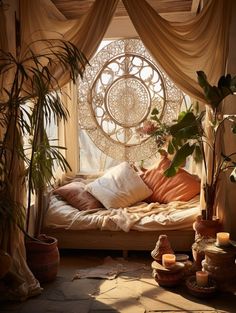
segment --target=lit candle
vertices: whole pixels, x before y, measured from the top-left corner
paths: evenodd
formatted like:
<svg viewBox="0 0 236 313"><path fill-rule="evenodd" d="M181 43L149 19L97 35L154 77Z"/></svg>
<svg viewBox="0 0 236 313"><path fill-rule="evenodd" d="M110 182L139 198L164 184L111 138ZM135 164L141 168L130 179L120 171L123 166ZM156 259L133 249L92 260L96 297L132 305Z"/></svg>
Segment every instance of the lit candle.
<svg viewBox="0 0 236 313"><path fill-rule="evenodd" d="M204 271L197 271L196 274L196 281L198 286L203 287L207 286L208 282L208 272Z"/></svg>
<svg viewBox="0 0 236 313"><path fill-rule="evenodd" d="M176 256L173 254L163 254L162 257L162 264L165 268L169 268L175 265L176 261Z"/></svg>
<svg viewBox="0 0 236 313"><path fill-rule="evenodd" d="M230 234L227 232L220 232L216 234L216 241L217 245L222 246L227 246L229 243Z"/></svg>

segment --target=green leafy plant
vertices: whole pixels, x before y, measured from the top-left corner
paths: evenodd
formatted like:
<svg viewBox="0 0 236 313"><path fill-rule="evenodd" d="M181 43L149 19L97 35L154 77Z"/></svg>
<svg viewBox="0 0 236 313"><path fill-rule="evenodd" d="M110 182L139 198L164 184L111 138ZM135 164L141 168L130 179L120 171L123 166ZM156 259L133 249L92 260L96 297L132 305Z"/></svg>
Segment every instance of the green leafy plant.
<svg viewBox="0 0 236 313"><path fill-rule="evenodd" d="M163 173L169 177L174 176L182 165L185 164L187 158L192 155L196 162L203 162L203 166L205 171L206 180L203 186L206 205L205 218L211 220L215 214L215 203L217 186L221 172L230 169L232 170L236 168L236 152L229 155L226 155L219 151L219 142L221 129L226 122L230 124L232 132L236 134L236 115L227 115L223 116L220 112L220 105L224 98L236 91L236 76L232 78L230 74L221 77L218 82L217 86L210 85L204 72L197 72L199 85L203 88L206 100L212 110L213 116L213 120L210 126L210 139L208 133L206 133L204 125L206 111L199 111L198 106L192 107L180 113L177 120L170 125L166 125L160 122L158 118L158 111L154 110L151 118L153 122L149 126L150 134L156 137L156 142L163 142L167 139L168 143L166 150L168 154L172 154L173 158L170 167ZM208 148L211 158L211 164L207 163L206 149ZM162 146L158 146L159 151L162 152Z"/></svg>
<svg viewBox="0 0 236 313"><path fill-rule="evenodd" d="M55 139L50 140L45 129L53 120L57 123L68 118L68 112L63 103L61 96L62 92L54 73L55 68L69 71L70 77L74 83L78 75L82 76L84 68L88 62L86 58L72 43L62 40L45 40L40 42L44 44L44 49L38 54L33 52L33 46L36 42L29 46L25 55L20 58L0 49L0 79L4 82L0 94L0 183L0 244L4 239L3 234L11 227L20 227L23 231L26 218L26 232L28 228L32 194L36 194L36 198L40 199L45 188L53 182L55 168L59 167L63 170L70 169L69 165L63 154L64 147L55 144ZM27 201L20 202L15 199L16 189L23 191L27 185ZM38 224L35 236L39 235L42 219L42 208L39 207Z"/></svg>

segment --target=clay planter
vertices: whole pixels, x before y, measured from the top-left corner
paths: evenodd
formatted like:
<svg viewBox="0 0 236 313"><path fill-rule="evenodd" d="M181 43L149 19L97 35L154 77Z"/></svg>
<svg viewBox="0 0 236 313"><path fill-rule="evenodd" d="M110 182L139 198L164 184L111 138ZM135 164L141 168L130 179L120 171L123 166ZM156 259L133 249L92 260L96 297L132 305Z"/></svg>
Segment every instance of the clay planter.
<svg viewBox="0 0 236 313"><path fill-rule="evenodd" d="M45 235L41 235L38 237L39 241L33 241L27 240L25 244L26 248L27 263L32 272L37 279L41 282L48 282L53 280L56 278L59 266L60 257L59 252L57 245L57 238L51 237Z"/></svg>
<svg viewBox="0 0 236 313"><path fill-rule="evenodd" d="M194 261L194 265L196 268L196 270L200 270L202 266L202 262L205 256L204 250L205 244L216 238L216 233L220 231L222 227L221 223L220 223L219 219L211 220L206 220L202 219L202 216L198 216L196 220L193 224L193 228L195 231L195 242L192 246L192 253Z"/></svg>
<svg viewBox="0 0 236 313"><path fill-rule="evenodd" d="M209 238L214 238L216 237L216 233L220 231L222 226L219 220L220 219L210 220L204 220L203 221L202 216L198 216L196 220L193 224L193 229L195 230L196 234L196 236L200 236L206 239Z"/></svg>

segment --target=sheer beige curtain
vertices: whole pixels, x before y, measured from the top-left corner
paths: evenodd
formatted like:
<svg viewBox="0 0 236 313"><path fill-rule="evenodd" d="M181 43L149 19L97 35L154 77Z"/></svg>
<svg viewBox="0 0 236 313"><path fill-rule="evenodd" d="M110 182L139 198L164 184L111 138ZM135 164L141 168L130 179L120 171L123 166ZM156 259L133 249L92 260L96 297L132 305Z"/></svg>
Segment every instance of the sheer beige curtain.
<svg viewBox="0 0 236 313"><path fill-rule="evenodd" d="M85 55L89 59L94 55L106 31L115 10L118 0L96 0L86 15L79 15L79 19L67 20L50 0L39 0L35 1L27 0L21 0L20 5L21 16L26 18L22 18L21 25L21 35L22 55L30 43L36 40L55 38L64 39L70 41L78 47ZM77 100L75 94L75 87L69 82L70 78L67 72L61 72L60 68L55 68L55 76L58 81L60 88L67 83L70 84L64 88L65 93L63 94L64 101L70 113L70 118L66 124L59 125L59 142L67 147L66 156L72 169L72 173L76 173L79 169L78 164L78 128L75 119L77 115L76 108ZM43 44L38 42L37 45L34 45L35 52L39 51L43 48ZM70 1L64 3L70 11Z"/></svg>
<svg viewBox="0 0 236 313"><path fill-rule="evenodd" d="M78 19L72 20L67 20L57 9L50 0L39 0L35 1L29 0L20 0L20 6L21 16L26 18L22 18L21 23L21 38L22 54L29 44L36 40L43 39L50 39L55 38L60 39L64 39L71 42L84 53L88 60L90 59L96 51L105 33L113 15L117 4L119 0L96 0L87 13ZM55 68L55 76L58 81L60 86L62 86L69 82L70 78L67 72L62 72ZM41 51L43 44L39 42L34 47L35 52Z"/></svg>
<svg viewBox="0 0 236 313"><path fill-rule="evenodd" d="M79 167L79 151L78 120L77 99L78 95L77 84L74 85L72 81L65 85L62 89L63 93L62 98L63 96L63 101L69 113L69 121L65 124L60 122L59 129L59 145L66 147L65 156L70 165L71 169L70 175L74 175L78 173ZM57 176L60 177L60 175Z"/></svg>
<svg viewBox="0 0 236 313"><path fill-rule="evenodd" d="M7 299L18 300L24 300L30 296L38 294L42 291L41 290L39 283L34 277L27 265L26 260L24 242L24 235L12 221L7 220L3 222L2 216L1 218L0 235L0 248L9 253L12 259L12 263L8 275L7 286L8 290L2 290L2 296L4 295ZM12 160L12 169L9 173L9 181L15 181L15 185L13 187L9 196L11 200L21 204L24 202L24 192L22 189L22 171L24 170L23 161L18 159L15 153ZM3 10L3 6L0 5L0 49L7 51L9 47L8 42L6 24L6 17ZM0 77L0 83L1 91L8 86L7 82L11 80L11 77ZM16 126L13 122L11 127L9 128L10 136L9 135L11 141L16 135L14 127ZM4 133L4 129L0 128L1 140ZM11 51L14 56L15 51ZM0 96L4 96L2 92Z"/></svg>
<svg viewBox="0 0 236 313"><path fill-rule="evenodd" d="M194 98L204 102L203 94L197 82L196 70L204 70L211 82L215 83L218 79L220 75L224 74L228 52L228 40L232 1L228 0L223 1L219 0L208 0L201 13L192 19L186 22L170 22L164 19L144 0L122 0L125 6L135 28L146 47L168 75L181 89Z"/></svg>

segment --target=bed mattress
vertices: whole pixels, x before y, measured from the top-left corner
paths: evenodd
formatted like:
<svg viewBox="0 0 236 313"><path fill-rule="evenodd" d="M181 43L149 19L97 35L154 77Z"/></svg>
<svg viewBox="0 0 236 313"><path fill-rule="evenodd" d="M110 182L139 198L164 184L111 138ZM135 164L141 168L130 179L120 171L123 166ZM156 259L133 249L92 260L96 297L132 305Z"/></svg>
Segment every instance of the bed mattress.
<svg viewBox="0 0 236 313"><path fill-rule="evenodd" d="M198 215L200 215L199 200L199 196L196 197L187 202L175 201L165 204L140 202L130 207L114 209L113 208L107 209L102 208L83 211L80 211L61 199L55 195L51 195L49 205L45 217L44 227L49 228L54 228L74 230L85 230L94 229L129 232L130 230L143 231L175 230L188 229L192 229L192 225Z"/></svg>

